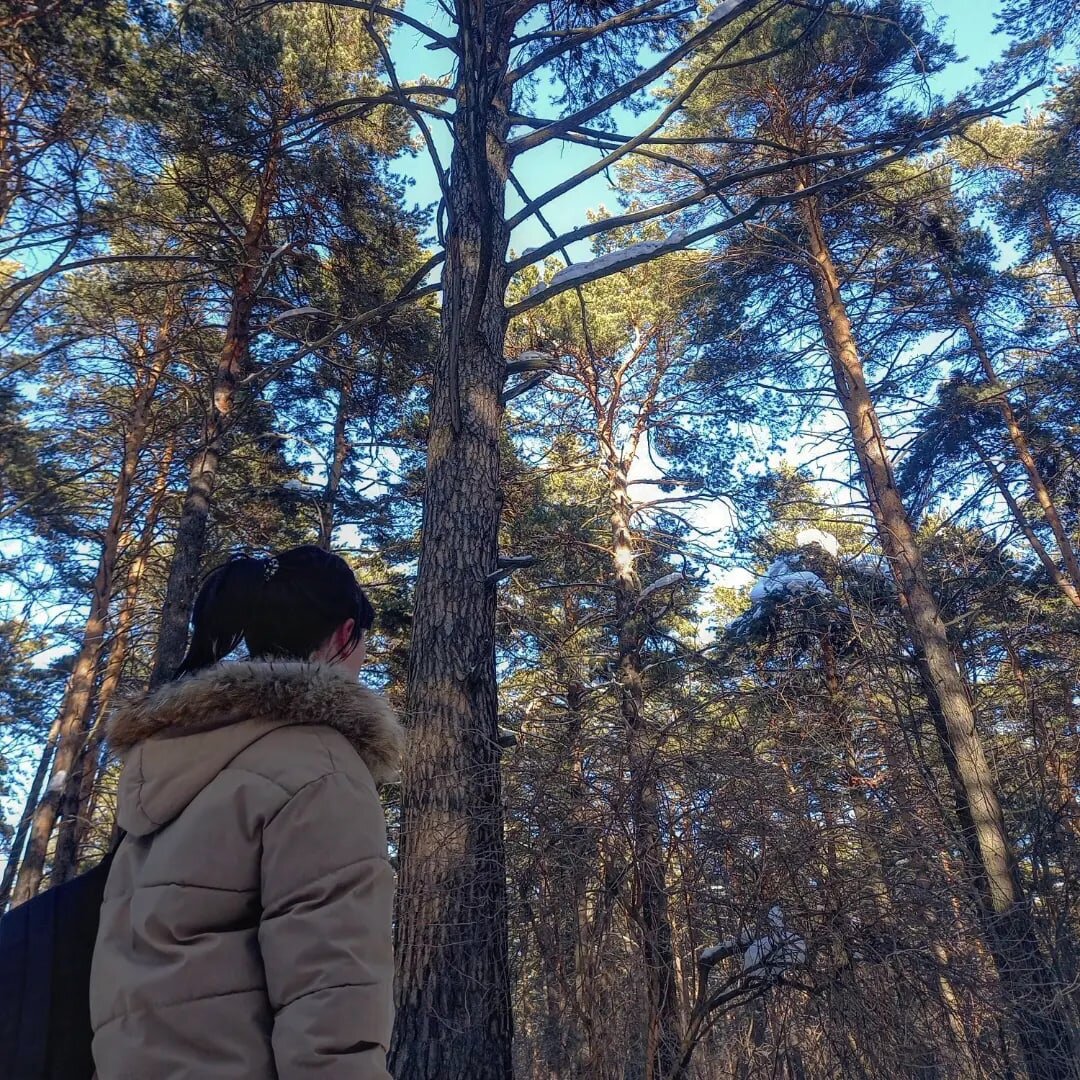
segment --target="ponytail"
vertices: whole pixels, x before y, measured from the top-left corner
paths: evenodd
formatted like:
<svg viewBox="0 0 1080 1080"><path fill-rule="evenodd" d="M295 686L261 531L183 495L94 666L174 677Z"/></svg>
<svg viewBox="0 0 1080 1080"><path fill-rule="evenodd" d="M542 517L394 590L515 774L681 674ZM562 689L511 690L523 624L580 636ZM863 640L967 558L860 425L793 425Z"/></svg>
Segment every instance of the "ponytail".
<svg viewBox="0 0 1080 1080"><path fill-rule="evenodd" d="M175 677L195 672L219 662L244 641L251 658L307 659L347 620L355 622L352 637L342 652L346 655L374 623L374 610L348 565L339 557L314 546L300 546L267 558L236 556L207 575L192 608L192 641Z"/></svg>

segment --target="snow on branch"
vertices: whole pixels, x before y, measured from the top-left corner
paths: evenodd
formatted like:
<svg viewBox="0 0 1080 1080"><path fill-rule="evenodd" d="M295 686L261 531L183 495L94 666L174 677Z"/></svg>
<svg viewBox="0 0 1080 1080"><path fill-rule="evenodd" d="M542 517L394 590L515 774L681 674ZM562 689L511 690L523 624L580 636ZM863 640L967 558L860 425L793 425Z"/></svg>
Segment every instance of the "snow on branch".
<svg viewBox="0 0 1080 1080"><path fill-rule="evenodd" d="M800 530L795 537L796 545L802 549L816 545L829 554L834 559L838 558L839 548L838 541L835 535L815 528Z"/></svg>
<svg viewBox="0 0 1080 1080"><path fill-rule="evenodd" d="M843 568L863 576L883 579L889 577L889 564L887 558L883 555L866 552L846 558L842 561Z"/></svg>
<svg viewBox="0 0 1080 1080"><path fill-rule="evenodd" d="M787 970L805 963L807 952L805 940L786 925L781 907L775 905L768 914L768 927L761 935L745 930L702 950L698 957L699 968L709 969L719 961L735 955L739 952L743 953L741 968L744 984L751 986L777 981Z"/></svg>
<svg viewBox="0 0 1080 1080"><path fill-rule="evenodd" d="M673 573L666 575L653 582L642 590L639 596L639 600L643 600L648 597L666 588L676 586L682 583L685 579L684 573L678 571Z"/></svg>
<svg viewBox="0 0 1080 1080"><path fill-rule="evenodd" d="M511 274L537 262L575 242L622 227L659 219L696 205L740 183L790 171L800 165L824 161L839 162L874 155L872 159L855 166L842 175L827 177L800 189L757 196L741 210L689 232L673 232L666 240L645 242L655 246L631 245L612 263L613 253L565 269L571 274L558 275L506 309L511 316L520 315L568 289L715 236L750 221L769 207L794 204L858 179L909 156L915 149L942 139L974 121L1011 107L1031 86L991 105L954 112L939 113L911 127L878 133L857 146L818 153L708 179L703 190L656 206L646 207L613 217L592 221L555 238L532 251L508 262ZM532 211L545 200L569 189L565 181L531 204ZM515 225L525 208L509 222ZM528 148L522 139L517 151Z"/></svg>
<svg viewBox="0 0 1080 1080"><path fill-rule="evenodd" d="M831 591L826 583L817 575L809 571L795 570L787 558L781 557L775 560L751 589L750 598L753 603L759 603L772 596L783 594L792 595L805 592L811 592L823 595L831 595Z"/></svg>
<svg viewBox="0 0 1080 1080"><path fill-rule="evenodd" d="M738 952L746 949L753 940L753 935L747 930L737 935L723 939L715 945L709 946L701 951L698 958L699 965L707 967L713 965L718 961L734 955Z"/></svg>
<svg viewBox="0 0 1080 1080"><path fill-rule="evenodd" d="M559 271L548 281L535 286L527 295L530 300L542 301L548 293L560 293L577 282L585 283L636 265L662 254L679 249L686 244L689 235L683 230L676 230L660 239L638 242L617 250L606 253L588 261L572 264Z"/></svg>
<svg viewBox="0 0 1080 1080"><path fill-rule="evenodd" d="M312 306L302 306L288 309L272 316L266 324L267 328L272 328L285 320L302 317L315 317L332 318L329 312Z"/></svg>
<svg viewBox="0 0 1080 1080"><path fill-rule="evenodd" d="M711 25L725 19L736 9L740 6L741 0L722 0L722 2L718 3L708 15L706 21L707 24Z"/></svg>
<svg viewBox="0 0 1080 1080"><path fill-rule="evenodd" d="M786 971L805 962L807 953L805 940L786 926L781 908L775 905L769 912L769 928L765 934L753 940L744 953L742 968L745 980L751 984L777 981Z"/></svg>

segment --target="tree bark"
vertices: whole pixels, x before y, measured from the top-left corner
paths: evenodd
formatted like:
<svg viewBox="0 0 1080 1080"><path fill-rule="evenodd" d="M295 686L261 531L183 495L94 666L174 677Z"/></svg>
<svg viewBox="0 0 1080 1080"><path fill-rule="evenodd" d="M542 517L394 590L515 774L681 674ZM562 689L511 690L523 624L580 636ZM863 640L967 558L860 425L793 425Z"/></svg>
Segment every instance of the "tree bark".
<svg viewBox="0 0 1080 1080"><path fill-rule="evenodd" d="M976 455L987 472L1010 512L1014 521L1045 570L1048 576L1065 597L1080 607L1080 595L1062 571L1036 533L1028 517L1009 488L1008 482L1002 473L976 439L972 438L971 443Z"/></svg>
<svg viewBox="0 0 1080 1080"><path fill-rule="evenodd" d="M62 802L62 815L51 875L52 884L62 884L78 871L80 848L89 826L108 712L121 680L130 642L130 634L136 613L139 588L148 563L160 511L168 490L168 477L173 455L173 442L171 438L161 458L139 541L128 573L124 594L96 702L95 720L89 731L77 766L68 777Z"/></svg>
<svg viewBox="0 0 1080 1080"><path fill-rule="evenodd" d="M806 235L810 272L839 402L845 411L880 541L896 578L902 614L918 656L920 678L954 790L961 835L980 904L983 929L1001 981L1012 1003L1012 1013L1031 1080L1066 1080L1074 1076L1071 1036L1056 998L1052 975L1038 947L1032 914L1023 895L992 772L981 741L967 687L957 667L937 600L932 590L915 533L895 483L892 465L865 377L840 289L840 279L824 234L817 200L807 199L799 207Z"/></svg>
<svg viewBox="0 0 1080 1080"><path fill-rule="evenodd" d="M497 690L494 653L496 596L488 577L497 570L497 537L501 505L499 448L504 374L506 255L509 237L505 216L509 100L503 97L511 28L498 23L507 13L484 0L462 0L458 7L460 56L443 281L444 309L432 394L421 544L409 665L407 716L408 743L404 761L397 940L397 1016L391 1050L392 1071L399 1080L509 1080L512 1033L500 752L497 742Z"/></svg>
<svg viewBox="0 0 1080 1080"><path fill-rule="evenodd" d="M25 804L24 811L15 832L0 889L0 914L6 910L10 899L17 872L36 807L49 772L59 730L59 714L51 725Z"/></svg>
<svg viewBox="0 0 1080 1080"><path fill-rule="evenodd" d="M607 470L611 504L610 514L613 571L615 584L615 624L618 637L618 685L621 715L626 736L631 790L630 811L634 842L634 864L640 908L638 912L648 1000L646 1080L669 1077L679 1060L682 1035L660 821L660 796L654 749L650 743L645 713L642 662L644 630L634 538L631 526L632 509L627 482L628 461L609 460Z"/></svg>
<svg viewBox="0 0 1080 1080"><path fill-rule="evenodd" d="M199 448L193 457L174 544L150 684L152 688L172 678L186 651L189 621L205 549L208 521L216 480L234 416L236 390L247 365L252 334L252 316L258 295L264 249L268 238L270 215L277 192L282 133L279 126L273 135L252 212L245 228L242 246L242 262L231 297L229 322L219 357Z"/></svg>
<svg viewBox="0 0 1080 1080"><path fill-rule="evenodd" d="M1076 305L1080 309L1080 279L1067 253L1064 249L1057 235L1048 207L1045 202L1040 202L1039 207L1040 220L1052 255L1056 264L1066 281Z"/></svg>
<svg viewBox="0 0 1080 1080"><path fill-rule="evenodd" d="M349 409L353 386L353 380L350 374L343 372L338 390L338 399L333 429L331 458L320 506L318 547L330 551L335 526L337 502L346 461L351 450L351 445L347 432Z"/></svg>

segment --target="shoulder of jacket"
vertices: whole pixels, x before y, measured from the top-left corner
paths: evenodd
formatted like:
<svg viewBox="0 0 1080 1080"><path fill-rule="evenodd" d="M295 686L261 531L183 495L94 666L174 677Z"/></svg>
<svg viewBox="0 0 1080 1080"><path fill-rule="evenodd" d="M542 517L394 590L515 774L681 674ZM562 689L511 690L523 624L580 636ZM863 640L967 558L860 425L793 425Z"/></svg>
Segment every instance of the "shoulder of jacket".
<svg viewBox="0 0 1080 1080"><path fill-rule="evenodd" d="M371 773L361 756L344 735L329 727L301 724L281 724L273 727L243 750L227 767L255 773L281 788L290 797L308 785L334 774L342 774L365 787L376 788Z"/></svg>

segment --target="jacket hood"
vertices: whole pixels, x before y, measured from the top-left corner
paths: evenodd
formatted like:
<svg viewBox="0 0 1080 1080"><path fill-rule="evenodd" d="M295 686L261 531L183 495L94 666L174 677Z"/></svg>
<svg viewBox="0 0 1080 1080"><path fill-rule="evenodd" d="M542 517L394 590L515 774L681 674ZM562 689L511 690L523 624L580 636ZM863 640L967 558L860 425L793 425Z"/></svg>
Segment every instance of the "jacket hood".
<svg viewBox="0 0 1080 1080"><path fill-rule="evenodd" d="M120 827L135 835L147 835L175 818L238 754L273 729L286 726L309 725L330 727L344 736L362 758L378 784L396 780L404 733L387 701L334 666L286 661L225 662L129 699L119 706L109 722L108 739L113 750L126 758L120 783L118 813Z"/></svg>

